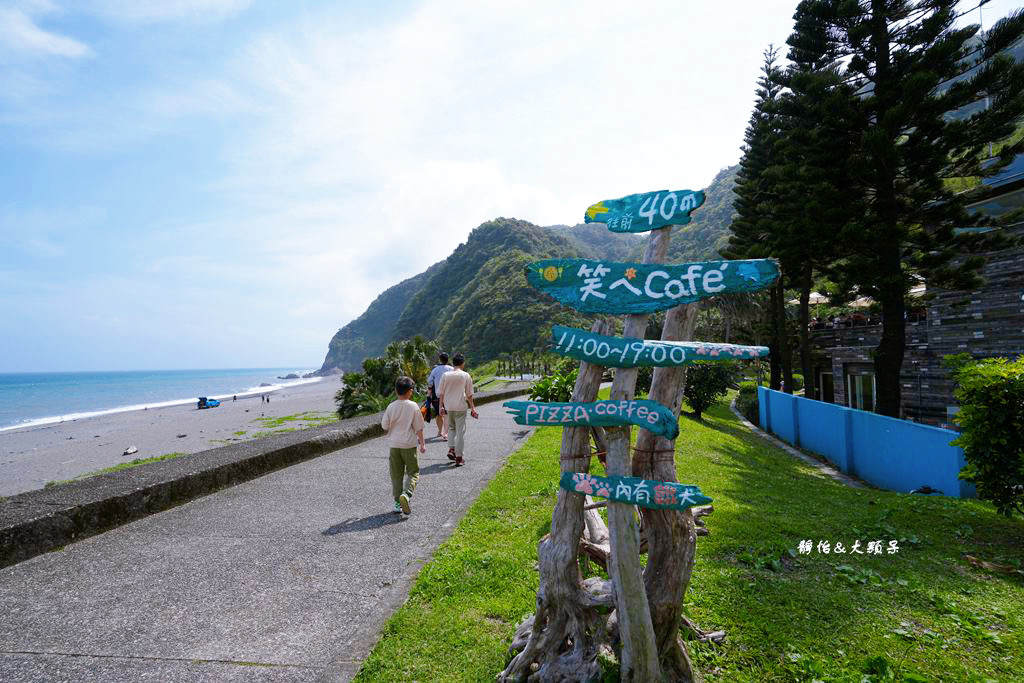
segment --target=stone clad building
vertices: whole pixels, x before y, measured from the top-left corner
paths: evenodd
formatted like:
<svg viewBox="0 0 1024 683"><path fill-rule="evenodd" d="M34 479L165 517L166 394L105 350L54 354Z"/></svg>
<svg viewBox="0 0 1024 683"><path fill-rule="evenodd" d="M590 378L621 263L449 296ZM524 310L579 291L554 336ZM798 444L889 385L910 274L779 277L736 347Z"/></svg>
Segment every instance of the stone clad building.
<svg viewBox="0 0 1024 683"><path fill-rule="evenodd" d="M945 291L928 288L928 298L917 309L909 306L906 333L906 351L901 375L902 417L937 426L952 427L952 417L957 410L953 394L953 382L941 363L943 356L967 352L976 357L1016 357L1024 354L1024 221L1006 229L1021 241L1021 245L985 254L986 263L980 273L986 283L976 292ZM814 398L865 410L873 410L875 398L874 368L871 354L881 337L882 325L854 321L853 326L811 331L813 357L819 395ZM978 213L999 216L1024 207L1024 158L1023 154L998 175L983 182L992 190L987 196L969 207Z"/></svg>

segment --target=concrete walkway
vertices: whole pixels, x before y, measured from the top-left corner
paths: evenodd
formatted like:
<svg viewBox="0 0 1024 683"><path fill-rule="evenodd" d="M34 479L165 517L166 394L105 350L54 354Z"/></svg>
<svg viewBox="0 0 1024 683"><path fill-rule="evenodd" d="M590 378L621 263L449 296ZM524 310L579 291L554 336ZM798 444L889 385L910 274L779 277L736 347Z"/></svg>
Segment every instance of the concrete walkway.
<svg viewBox="0 0 1024 683"><path fill-rule="evenodd" d="M454 469L446 458L448 443L428 440L427 453L420 456L421 475L409 518L391 512L386 440L378 438L310 460L0 570L0 681L77 681L348 681L355 675L389 615L405 601L412 580L508 456L524 442L531 429L515 425L498 402L480 407L480 420L468 420L466 466ZM427 439L437 430L428 425Z"/></svg>

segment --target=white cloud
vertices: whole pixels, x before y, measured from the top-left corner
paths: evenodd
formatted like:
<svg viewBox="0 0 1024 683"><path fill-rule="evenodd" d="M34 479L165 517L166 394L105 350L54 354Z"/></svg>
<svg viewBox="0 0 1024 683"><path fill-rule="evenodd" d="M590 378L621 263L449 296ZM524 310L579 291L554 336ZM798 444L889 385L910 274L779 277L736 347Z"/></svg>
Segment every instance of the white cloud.
<svg viewBox="0 0 1024 683"><path fill-rule="evenodd" d="M16 53L31 55L52 55L71 58L80 58L92 55L92 51L87 45L71 38L46 31L39 27L27 11L14 7L0 8L0 47ZM41 12L55 9L48 3L29 3L26 8Z"/></svg>
<svg viewBox="0 0 1024 683"><path fill-rule="evenodd" d="M252 0L89 0L85 6L92 12L105 18L128 23L148 23L177 20L220 20L241 12L250 4Z"/></svg>
<svg viewBox="0 0 1024 683"><path fill-rule="evenodd" d="M333 331L361 313L381 291L445 258L478 224L501 215L543 224L576 223L593 201L653 189L703 186L721 166L736 162L760 62L761 40L718 41L706 26L723 25L722 15L698 17L674 0L646 1L629 7L609 2L468 3L455 0L424 0L404 14L393 10L354 22L345 3L326 3L257 29L233 32L222 56L199 65L170 50L139 91L122 92L120 82L101 83L106 89L12 118L52 147L103 157L110 149L145 156L148 142L169 133L187 145L195 133L205 148L187 149L177 173L217 178L185 206L147 206L135 237L96 236L125 268L117 283L95 268L70 305L81 306L113 289L101 311L124 318L124 325L166 339L193 333L234 340L248 354L227 364L269 365L291 358L319 360ZM86 6L112 20L138 23L223 16L244 9L245 3L145 3L98 1ZM788 30L788 6L779 23ZM271 348L294 351L270 357ZM730 70L726 61L746 63Z"/></svg>

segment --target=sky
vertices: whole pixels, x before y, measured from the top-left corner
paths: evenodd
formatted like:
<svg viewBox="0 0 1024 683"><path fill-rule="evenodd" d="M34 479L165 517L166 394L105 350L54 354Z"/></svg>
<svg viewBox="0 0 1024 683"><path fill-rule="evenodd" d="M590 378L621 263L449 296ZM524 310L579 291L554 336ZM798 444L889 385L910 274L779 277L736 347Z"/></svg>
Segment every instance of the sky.
<svg viewBox="0 0 1024 683"><path fill-rule="evenodd" d="M0 0L0 372L257 367L320 367L333 333L363 312L380 292L445 258L481 223L504 215L544 225L580 223L589 204L638 192L705 188L720 169L737 163L765 47L786 42L797 0L728 2L524 0L506 4L461 0L350 0ZM1020 6L1019 0L995 0L983 10L985 26Z"/></svg>

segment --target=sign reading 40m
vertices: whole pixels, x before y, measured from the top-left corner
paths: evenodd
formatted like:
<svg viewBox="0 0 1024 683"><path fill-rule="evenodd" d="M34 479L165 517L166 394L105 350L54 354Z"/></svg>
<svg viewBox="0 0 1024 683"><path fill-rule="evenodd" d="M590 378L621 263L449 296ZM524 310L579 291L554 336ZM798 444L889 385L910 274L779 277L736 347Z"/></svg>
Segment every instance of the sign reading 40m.
<svg viewBox="0 0 1024 683"><path fill-rule="evenodd" d="M765 259L669 264L621 263L580 259L547 259L526 265L526 275L530 284L548 294L561 303L585 313L635 314L657 312L726 292L755 291L770 286L779 277L779 266L775 260Z"/></svg>
<svg viewBox="0 0 1024 683"><path fill-rule="evenodd" d="M605 222L611 232L643 232L671 225L685 225L691 221L690 213L702 205L705 199L704 192L687 190L673 191L663 190L659 191L630 195L619 199L601 201L589 207L585 214L585 222Z"/></svg>

